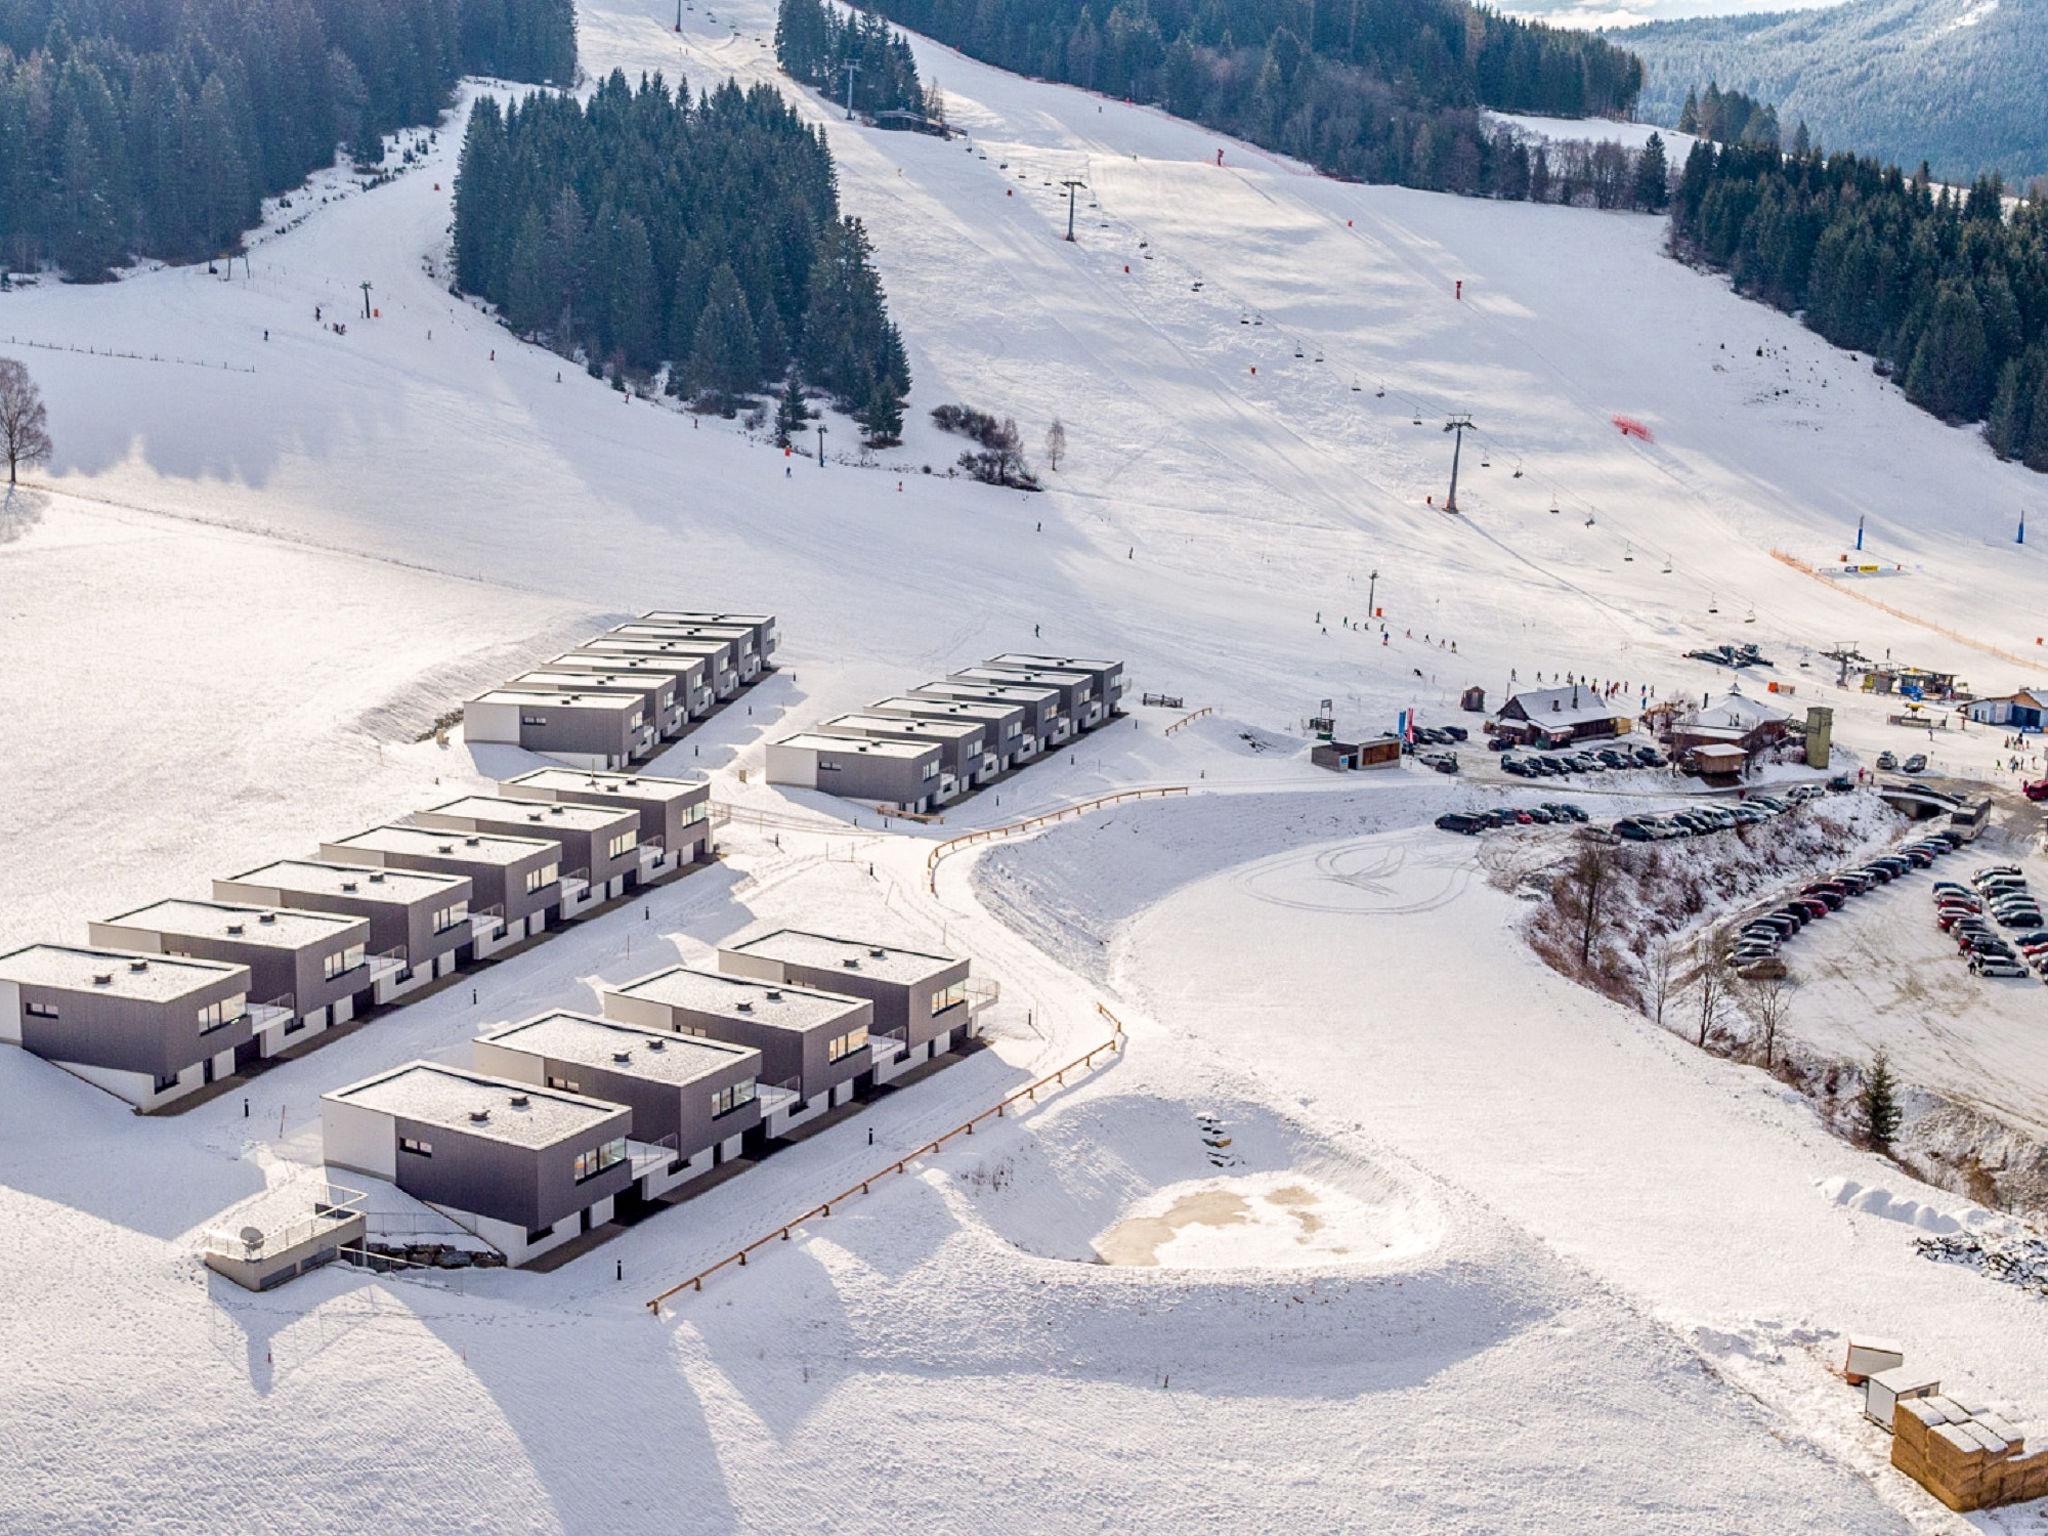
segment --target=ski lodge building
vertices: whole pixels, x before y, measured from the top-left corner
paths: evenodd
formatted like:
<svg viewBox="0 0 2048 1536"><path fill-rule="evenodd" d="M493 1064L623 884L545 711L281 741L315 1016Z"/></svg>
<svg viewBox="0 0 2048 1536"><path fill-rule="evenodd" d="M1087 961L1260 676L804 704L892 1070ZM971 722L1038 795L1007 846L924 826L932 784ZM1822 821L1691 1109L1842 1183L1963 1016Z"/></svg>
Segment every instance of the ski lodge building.
<svg viewBox="0 0 2048 1536"><path fill-rule="evenodd" d="M2010 695L1972 700L1966 707L1966 715L1971 722L2006 727L2020 731L2048 729L2048 688L2027 688Z"/></svg>
<svg viewBox="0 0 2048 1536"><path fill-rule="evenodd" d="M1632 720L1617 711L1616 701L1604 698L1597 690L1585 685L1571 685L1514 694L1502 708L1498 721L1500 734L1527 745L1560 746L1583 741L1609 739L1627 734L1632 728Z"/></svg>

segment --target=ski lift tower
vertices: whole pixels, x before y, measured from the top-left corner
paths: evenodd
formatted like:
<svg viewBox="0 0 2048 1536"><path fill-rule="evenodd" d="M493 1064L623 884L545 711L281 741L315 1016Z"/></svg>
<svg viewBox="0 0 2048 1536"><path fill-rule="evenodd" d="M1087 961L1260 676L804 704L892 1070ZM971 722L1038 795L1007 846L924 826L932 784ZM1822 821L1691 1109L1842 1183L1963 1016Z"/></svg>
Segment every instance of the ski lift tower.
<svg viewBox="0 0 2048 1536"><path fill-rule="evenodd" d="M1069 219L1065 240L1070 243L1075 242L1075 204L1076 190L1087 186L1083 180L1076 178L1067 178L1060 183L1069 191Z"/></svg>
<svg viewBox="0 0 2048 1536"><path fill-rule="evenodd" d="M860 67L857 62L849 61L843 65L846 76L846 95L845 112L847 121L854 120L853 99L854 76L859 72Z"/></svg>
<svg viewBox="0 0 2048 1536"><path fill-rule="evenodd" d="M1464 430L1473 429L1473 424L1468 414L1456 414L1446 421L1444 431L1454 433L1454 453L1448 498L1444 509L1446 513L1455 515L1458 511L1456 499L1458 472L1462 446L1462 435Z"/></svg>

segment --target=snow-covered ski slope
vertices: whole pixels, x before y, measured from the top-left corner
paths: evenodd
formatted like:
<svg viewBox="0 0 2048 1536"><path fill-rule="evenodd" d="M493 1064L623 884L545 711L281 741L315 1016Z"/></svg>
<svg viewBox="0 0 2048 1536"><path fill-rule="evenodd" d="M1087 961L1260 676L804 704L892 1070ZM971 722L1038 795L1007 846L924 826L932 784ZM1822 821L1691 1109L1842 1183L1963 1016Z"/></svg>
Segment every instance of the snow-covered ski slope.
<svg viewBox="0 0 2048 1536"><path fill-rule="evenodd" d="M829 122L846 208L866 218L916 372L910 442L858 470L837 420L827 469L607 390L446 293L442 256L459 121L421 167L261 241L232 281L186 270L0 299L0 350L28 361L48 395L60 456L0 531L0 648L9 659L0 944L53 934L450 794L520 755L416 740L459 697L611 616L659 604L766 606L782 615L783 671L669 757L779 825L722 829L728 862L479 976L276 1069L189 1115L141 1120L41 1062L0 1051L0 1530L302 1531L410 1523L471 1530L996 1529L1869 1530L1958 1528L1898 1478L1825 1365L1842 1330L1887 1332L2023 1419L2048 1419L2048 1355L2039 1306L2010 1288L1913 1258L1908 1225L1821 1199L1830 1175L1957 1206L1830 1139L1755 1074L1705 1061L1533 967L1471 858L1411 831L1468 789L1405 774L1353 786L1245 741L1294 730L1325 696L1361 727L1541 668L1701 689L1724 679L1678 657L1700 640L1755 639L1858 746L1887 741L1880 710L1828 688L1799 656L1841 638L2017 685L2045 608L2040 556L2008 541L2035 481L1904 405L1857 363L1660 255L1653 221L1340 185L1152 112L1006 76L919 44L969 139L943 143ZM817 1137L550 1275L473 1276L461 1294L326 1273L250 1298L196 1271L192 1234L316 1158L319 1092L416 1053L458 1057L470 1035L761 922L823 921L966 949L1006 987L992 1048L920 1085ZM1032 636L1047 649L1128 656L1133 683L1218 712L1168 739L1149 716L954 811L934 836L1132 783L1231 790L1096 819L1015 852L1042 873L999 922L964 855L923 895L924 842L845 826L846 806L739 782L769 730L812 721ZM1102 998L1131 1021L1124 1061L1025 1120L988 1131L654 1321L643 1298L1100 1040ZM1105 1230L1235 1176L1344 1214L1343 1238L1257 1264L1142 1268L1086 1263ZM770 5L715 10L599 5L580 12L586 67L771 79ZM1038 498L922 475L958 453L921 415L949 399L1068 427L1072 456ZM1921 624L1848 599L1768 555L1835 556L1862 511L1872 552L1916 568L1868 589ZM1471 412L1457 521L1441 515L1450 410ZM1373 570L1393 640L1353 632ZM1076 246L1054 181L1086 178ZM1614 413L1650 424L1654 446L1623 440Z"/></svg>

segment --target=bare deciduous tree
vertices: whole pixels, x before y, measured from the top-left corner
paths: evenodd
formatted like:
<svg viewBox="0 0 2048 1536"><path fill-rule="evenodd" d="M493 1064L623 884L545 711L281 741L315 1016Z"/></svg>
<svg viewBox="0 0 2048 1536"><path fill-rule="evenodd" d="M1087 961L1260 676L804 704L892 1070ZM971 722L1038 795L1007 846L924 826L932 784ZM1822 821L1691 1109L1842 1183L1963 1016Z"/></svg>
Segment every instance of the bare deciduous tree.
<svg viewBox="0 0 2048 1536"><path fill-rule="evenodd" d="M1775 1064L1775 1038L1790 1010L1791 990L1788 982L1783 976L1760 975L1747 978L1742 983L1742 1003L1755 1021L1761 1034L1767 1070Z"/></svg>
<svg viewBox="0 0 2048 1536"><path fill-rule="evenodd" d="M1056 415L1046 433L1044 445L1046 457L1051 469L1057 471L1067 449L1067 434L1061 419Z"/></svg>
<svg viewBox="0 0 2048 1536"><path fill-rule="evenodd" d="M1704 943L1701 965L1698 974L1698 1030L1696 1044L1704 1050L1711 1032L1719 1022L1725 1006L1730 974L1724 952L1711 936Z"/></svg>
<svg viewBox="0 0 2048 1536"><path fill-rule="evenodd" d="M0 451L5 453L11 485L17 484L19 468L46 461L53 450L47 424L47 413L38 389L24 365L12 359L0 359Z"/></svg>
<svg viewBox="0 0 2048 1536"><path fill-rule="evenodd" d="M1605 849L1588 845L1582 847L1567 873L1567 882L1576 915L1579 939L1579 960L1582 967L1589 964L1593 945L1604 929L1608 916L1606 906L1614 871L1611 857Z"/></svg>
<svg viewBox="0 0 2048 1536"><path fill-rule="evenodd" d="M1654 1021L1661 1026L1664 1021L1666 1006L1676 987L1678 948L1669 935L1659 937L1652 946L1647 957L1647 974Z"/></svg>

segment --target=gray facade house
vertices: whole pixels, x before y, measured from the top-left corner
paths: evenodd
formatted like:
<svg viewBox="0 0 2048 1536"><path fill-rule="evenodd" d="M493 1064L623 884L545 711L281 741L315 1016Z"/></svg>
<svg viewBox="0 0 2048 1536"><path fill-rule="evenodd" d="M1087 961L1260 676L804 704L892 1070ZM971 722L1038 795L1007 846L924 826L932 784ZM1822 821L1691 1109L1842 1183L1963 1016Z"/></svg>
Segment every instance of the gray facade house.
<svg viewBox="0 0 2048 1536"><path fill-rule="evenodd" d="M582 654L635 656L646 660L692 659L706 666L708 682L718 703L729 701L742 684L736 665L735 648L731 642L685 639L672 635L665 638L642 635L624 635L614 631L594 637L578 648Z"/></svg>
<svg viewBox="0 0 2048 1536"><path fill-rule="evenodd" d="M920 698L910 694L878 699L863 714L894 719L974 723L985 728L985 750L996 759L996 772L1006 771L1026 759L1023 754L1028 735L1026 728L1027 711L1021 704L965 699Z"/></svg>
<svg viewBox="0 0 2048 1536"><path fill-rule="evenodd" d="M486 958L544 930L563 900L561 843L551 838L452 833L413 825L386 824L319 846L319 859L384 868L421 870L465 876L472 882L471 933L466 948L457 950L461 962Z"/></svg>
<svg viewBox="0 0 2048 1536"><path fill-rule="evenodd" d="M678 621L642 621L616 627L610 633L625 638L645 638L664 641L726 645L731 647L729 662L744 684L751 684L761 676L762 658L758 650L754 629L747 625L698 624Z"/></svg>
<svg viewBox="0 0 2048 1536"><path fill-rule="evenodd" d="M1101 723L1122 712L1121 700L1125 691L1124 662L1103 659L1067 657L1029 653L1006 653L988 659L983 665L993 668L1079 672L1087 673L1096 681L1095 696L1102 706Z"/></svg>
<svg viewBox="0 0 2048 1536"><path fill-rule="evenodd" d="M1062 714L1074 735L1097 727L1107 718L1094 676L1087 672L1051 669L1000 666L992 662L951 674L956 679L1002 682L1006 680L1053 688L1060 693Z"/></svg>
<svg viewBox="0 0 2048 1536"><path fill-rule="evenodd" d="M377 974L372 987L373 1002L388 1004L457 969L460 949L473 939L470 912L474 886L467 877L447 873L371 868L360 865L306 860L283 860L225 879L214 879L212 895L216 901L339 913L370 921L369 948L373 956L396 957L400 963Z"/></svg>
<svg viewBox="0 0 2048 1536"><path fill-rule="evenodd" d="M897 1055L902 1043L885 1038L870 1045L874 1006L866 999L749 979L685 966L672 966L631 981L600 986L603 1010L608 1018L649 1028L716 1039L758 1050L762 1058L759 1089L762 1130L777 1137L853 1097L857 1079L872 1072L876 1054Z"/></svg>
<svg viewBox="0 0 2048 1536"><path fill-rule="evenodd" d="M513 799L577 804L590 807L632 809L639 817L639 850L641 879L651 880L711 859L710 794L708 782L630 773L588 773L562 768L545 768L499 783L500 794Z"/></svg>
<svg viewBox="0 0 2048 1536"><path fill-rule="evenodd" d="M426 1061L412 1061L321 1096L325 1162L385 1180L439 1210L504 1253L509 1264L520 1265L612 1220L615 1200L635 1182L628 1144L632 1112L624 1105Z"/></svg>
<svg viewBox="0 0 2048 1536"><path fill-rule="evenodd" d="M576 1093L627 1106L632 1111L630 1151L639 1197L650 1200L680 1187L741 1153L744 1134L760 1124L761 1111L756 1092L763 1057L750 1047L566 1011L554 1011L488 1031L473 1042L473 1061L478 1070L560 1091Z"/></svg>
<svg viewBox="0 0 2048 1536"><path fill-rule="evenodd" d="M37 943L0 957L0 1043L17 1045L145 1111L170 1103L232 1073L255 1054L255 1029L278 1022L268 1010L252 1010L247 1002L252 978L246 965L117 949Z"/></svg>
<svg viewBox="0 0 2048 1536"><path fill-rule="evenodd" d="M618 770L652 751L658 738L640 691L547 692L504 688L491 690L465 702L463 713L464 739L471 744L496 743L515 745L575 767Z"/></svg>
<svg viewBox="0 0 2048 1536"><path fill-rule="evenodd" d="M640 615L636 622L654 624L684 624L746 627L753 632L755 650L765 670L774 666L773 655L779 644L779 630L773 614L669 610L657 610Z"/></svg>
<svg viewBox="0 0 2048 1536"><path fill-rule="evenodd" d="M687 701L679 699L676 681L673 677L627 673L617 669L601 672L585 672L573 668L562 670L543 669L518 675L505 685L509 691L579 694L591 692L639 692L645 707L645 719L652 724L657 738L674 738L688 721Z"/></svg>
<svg viewBox="0 0 2048 1536"><path fill-rule="evenodd" d="M905 1049L890 1061L877 1054L874 1081L886 1082L912 1066L954 1049L969 1038L973 1007L968 994L970 960L795 929L783 929L722 947L717 954L720 971L765 982L787 984L863 998L873 1004L874 1018L870 1041L878 1044L885 1037L902 1041Z"/></svg>
<svg viewBox="0 0 2048 1536"><path fill-rule="evenodd" d="M977 722L950 720L914 720L864 713L835 717L815 727L813 734L866 739L938 744L941 749L941 778L935 801L942 804L985 783L1000 771L999 761L988 748L988 730Z"/></svg>
<svg viewBox="0 0 2048 1536"><path fill-rule="evenodd" d="M820 790L840 797L868 801L914 815L928 812L937 801L942 773L942 751L939 744L801 733L767 745L766 766L768 782Z"/></svg>
<svg viewBox="0 0 2048 1536"><path fill-rule="evenodd" d="M686 721L700 719L715 710L719 701L711 683L712 664L703 656L668 653L654 658L622 652L608 653L578 650L552 658L544 670L551 672L636 676L667 677L674 681L676 703L683 709Z"/></svg>
<svg viewBox="0 0 2048 1536"><path fill-rule="evenodd" d="M1065 685L1047 681L1044 674L1029 675L976 666L950 674L946 681L952 684L986 689L1031 687L1040 689L1051 696L1050 703L1038 716L1040 749L1044 751L1062 745L1080 731L1074 703L1078 691L1077 682L1083 683L1091 693L1093 682L1083 674L1063 674Z"/></svg>
<svg viewBox="0 0 2048 1536"><path fill-rule="evenodd" d="M375 978L400 967L396 958L369 953L369 919L328 912L173 898L87 926L92 945L161 955L207 959L248 968L251 993L270 1011L254 1031L259 1055L268 1058L348 1021L371 1000Z"/></svg>
<svg viewBox="0 0 2048 1536"><path fill-rule="evenodd" d="M974 702L1014 707L1024 710L1023 730L1012 760L1019 765L1030 761L1052 745L1062 722L1061 695L1057 689L1027 685L1011 685L971 680L943 679L923 684L903 696L912 700Z"/></svg>
<svg viewBox="0 0 2048 1536"><path fill-rule="evenodd" d="M640 819L636 808L625 806L604 807L475 794L409 815L410 824L437 831L551 839L561 845L561 917L568 920L638 884L643 861L638 850Z"/></svg>

